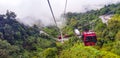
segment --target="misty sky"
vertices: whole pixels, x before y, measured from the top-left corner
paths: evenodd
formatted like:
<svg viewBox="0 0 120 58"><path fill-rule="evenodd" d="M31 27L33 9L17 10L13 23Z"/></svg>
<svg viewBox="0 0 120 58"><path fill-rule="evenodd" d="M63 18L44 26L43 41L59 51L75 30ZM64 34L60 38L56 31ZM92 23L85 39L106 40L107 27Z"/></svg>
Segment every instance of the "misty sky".
<svg viewBox="0 0 120 58"><path fill-rule="evenodd" d="M36 20L41 19L42 22L49 24L53 23L53 18L52 18L50 10L48 6L47 0L0 0L0 13L2 14L6 12L6 10L14 11L17 15L20 21L25 23L27 24L31 24L35 22ZM99 9L105 5L111 4L114 3L114 4L120 2L120 0L68 0L68 3L66 11L69 12L84 12L88 10L95 9L93 10ZM60 18L61 20L60 16L63 12L65 3L65 0L50 0L53 10L55 14L56 20L57 18L59 22ZM27 18L29 19L26 19Z"/></svg>

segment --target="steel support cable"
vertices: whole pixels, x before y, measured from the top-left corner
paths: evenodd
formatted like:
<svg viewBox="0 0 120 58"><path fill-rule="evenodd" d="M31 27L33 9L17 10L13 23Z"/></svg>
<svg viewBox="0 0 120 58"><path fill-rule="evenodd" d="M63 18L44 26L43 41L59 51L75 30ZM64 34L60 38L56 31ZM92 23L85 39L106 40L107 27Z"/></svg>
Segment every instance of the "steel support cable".
<svg viewBox="0 0 120 58"><path fill-rule="evenodd" d="M59 28L56 21L52 8L49 0L47 0L49 6L54 20L56 27L58 27L59 31L61 34L62 40L63 38L61 29L59 29ZM67 5L67 0L66 0L65 5L64 12L64 16L66 11ZM63 40L62 41L63 43Z"/></svg>
<svg viewBox="0 0 120 58"><path fill-rule="evenodd" d="M47 0L48 2L48 4L50 8L54 21L57 27L58 27L57 24L53 11L49 0ZM65 5L64 12L64 16L66 11L67 5L67 0L66 0Z"/></svg>
<svg viewBox="0 0 120 58"><path fill-rule="evenodd" d="M66 0L65 5L65 7L63 11L63 15L65 16L67 5L67 0ZM62 30L60 28L60 30L62 41L63 44L63 39ZM63 20L65 20L64 17Z"/></svg>
<svg viewBox="0 0 120 58"><path fill-rule="evenodd" d="M58 30L61 35L61 30L59 28L57 24L57 22L54 15L51 5L49 0L47 0L50 10L54 20L55 24L58 29L57 32ZM62 35L61 37L63 38ZM63 41L62 42L63 44Z"/></svg>
<svg viewBox="0 0 120 58"><path fill-rule="evenodd" d="M57 22L54 15L51 5L49 1L50 0L46 0L48 1L48 4L50 8L50 10L52 14L54 21L56 26L58 27Z"/></svg>
<svg viewBox="0 0 120 58"><path fill-rule="evenodd" d="M66 0L65 5L64 11L64 15L65 15L67 6L67 0Z"/></svg>

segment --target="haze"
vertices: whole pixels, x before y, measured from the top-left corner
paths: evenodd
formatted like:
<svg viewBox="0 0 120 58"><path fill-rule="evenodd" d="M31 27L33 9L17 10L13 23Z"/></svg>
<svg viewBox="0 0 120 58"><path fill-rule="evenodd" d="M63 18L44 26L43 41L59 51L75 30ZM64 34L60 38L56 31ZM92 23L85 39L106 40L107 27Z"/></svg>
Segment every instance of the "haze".
<svg viewBox="0 0 120 58"><path fill-rule="evenodd" d="M51 14L47 1L48 0L0 0L0 13L2 14L6 12L6 10L9 10L15 12L17 14L17 18L19 18L18 20L21 22L25 23L23 24L33 25L37 20L41 20L41 22L45 25L52 25L54 22L52 17ZM104 5L113 4L113 3L115 4L120 2L120 0L68 0L68 2L66 12L85 12L89 10L93 10L92 9L94 10L102 8ZM65 5L65 0L50 0L55 16L58 22L63 22L63 21L60 16L61 16L61 15L63 12Z"/></svg>

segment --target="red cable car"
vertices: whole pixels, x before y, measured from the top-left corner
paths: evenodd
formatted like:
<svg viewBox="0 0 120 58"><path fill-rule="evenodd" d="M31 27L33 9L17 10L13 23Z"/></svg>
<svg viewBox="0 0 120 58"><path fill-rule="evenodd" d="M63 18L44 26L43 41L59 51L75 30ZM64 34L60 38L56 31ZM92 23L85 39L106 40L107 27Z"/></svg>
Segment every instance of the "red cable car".
<svg viewBox="0 0 120 58"><path fill-rule="evenodd" d="M83 41L85 46L94 46L96 44L97 40L97 38L95 32L91 31L85 31L85 33L84 31L82 35Z"/></svg>
<svg viewBox="0 0 120 58"><path fill-rule="evenodd" d="M66 34L62 36L64 37L62 38L67 38L71 36ZM59 34L58 39L62 39L61 34L60 36Z"/></svg>
<svg viewBox="0 0 120 58"><path fill-rule="evenodd" d="M58 37L58 41L62 41L60 42L68 40L69 36L70 37L72 36L70 35L65 34L64 36L63 34L63 39L60 34Z"/></svg>

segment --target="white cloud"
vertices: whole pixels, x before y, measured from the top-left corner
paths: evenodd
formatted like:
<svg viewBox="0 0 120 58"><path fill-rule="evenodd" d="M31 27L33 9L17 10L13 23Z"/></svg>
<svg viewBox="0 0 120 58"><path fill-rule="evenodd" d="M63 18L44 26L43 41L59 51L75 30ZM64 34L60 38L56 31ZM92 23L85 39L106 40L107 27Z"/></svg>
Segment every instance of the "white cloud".
<svg viewBox="0 0 120 58"><path fill-rule="evenodd" d="M17 13L15 14L17 14L19 18L23 18L31 16L31 17L35 17L36 19L33 19L33 21L37 19L40 19L46 24L49 24L54 23L52 18L50 10L48 5L47 0L0 0L0 13L5 13L5 12L7 9L13 11ZM120 2L120 0L68 0L67 11L68 12L85 12L87 8L87 10L95 9L98 9L104 6L105 5L111 4L112 3L116 3ZM63 12L64 8L65 0L49 0L51 3L55 16L58 20L58 17L60 20L60 16ZM28 20L27 24L28 23L30 22L28 21L32 21L32 20ZM25 21L23 20L22 20L23 22ZM27 19L26 20L27 22Z"/></svg>
<svg viewBox="0 0 120 58"><path fill-rule="evenodd" d="M21 0L0 0L0 5L9 6L17 6L23 1Z"/></svg>

